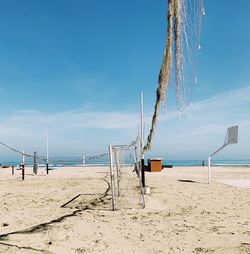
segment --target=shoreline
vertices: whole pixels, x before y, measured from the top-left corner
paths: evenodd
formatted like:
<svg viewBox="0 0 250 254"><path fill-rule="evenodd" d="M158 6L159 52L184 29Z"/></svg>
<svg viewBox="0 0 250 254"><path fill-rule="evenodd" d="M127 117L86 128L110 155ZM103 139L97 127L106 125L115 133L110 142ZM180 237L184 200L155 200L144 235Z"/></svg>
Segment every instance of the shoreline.
<svg viewBox="0 0 250 254"><path fill-rule="evenodd" d="M109 166L108 162L107 164L102 163L104 164L85 164L84 166L80 164L70 165L56 165L50 164L49 167L51 167L51 171L52 170L56 168L80 168L78 167L85 168L105 167L109 167ZM183 165L179 164L175 165L171 164L163 164L163 170L170 167L175 168L182 168L180 167L189 168L193 168L193 167L197 168L201 167L205 168L209 166L207 164L203 165L197 165L199 164L191 165ZM229 164L219 163L211 163L211 167L250 167L250 164L233 164L227 163ZM11 168L13 165L16 169L20 164L2 164L1 166L0 164L0 168ZM46 167L46 165L40 164L38 165L38 169L42 169ZM33 167L33 164L25 164L26 167ZM123 165L132 165L128 163ZM147 164L144 165L147 166Z"/></svg>

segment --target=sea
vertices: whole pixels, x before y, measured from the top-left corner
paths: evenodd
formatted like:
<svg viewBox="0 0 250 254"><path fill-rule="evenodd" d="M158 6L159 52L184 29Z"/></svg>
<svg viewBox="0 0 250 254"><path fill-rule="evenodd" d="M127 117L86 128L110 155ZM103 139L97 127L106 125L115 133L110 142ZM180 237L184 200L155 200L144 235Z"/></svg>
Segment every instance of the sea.
<svg viewBox="0 0 250 254"><path fill-rule="evenodd" d="M81 159L77 159L71 160L70 159L58 160L50 161L49 166L52 167L56 167L58 168L68 166L68 167L85 166L105 166L109 165L109 161L107 157L106 159L86 160L85 160L84 164ZM180 166L184 167L193 166L207 166L207 160L163 160L162 163L163 165L172 166ZM250 166L250 159L242 159L240 160L213 160L211 161L211 165L216 166ZM3 160L1 161L0 162L1 166L17 166L21 164L21 161L15 160L11 161L7 161ZM26 162L25 160L25 165L30 166L34 165L32 160L27 160ZM38 166L43 167L47 165L43 162L38 162ZM130 160L126 160L122 162L127 164L131 164L134 163ZM145 159L145 165L147 165L147 159Z"/></svg>
<svg viewBox="0 0 250 254"><path fill-rule="evenodd" d="M206 160L167 160L163 160L163 165L167 165L180 166L202 166L202 165L206 166L208 165L208 161ZM245 159L243 160L213 160L211 161L211 165L218 166L250 166L250 159Z"/></svg>

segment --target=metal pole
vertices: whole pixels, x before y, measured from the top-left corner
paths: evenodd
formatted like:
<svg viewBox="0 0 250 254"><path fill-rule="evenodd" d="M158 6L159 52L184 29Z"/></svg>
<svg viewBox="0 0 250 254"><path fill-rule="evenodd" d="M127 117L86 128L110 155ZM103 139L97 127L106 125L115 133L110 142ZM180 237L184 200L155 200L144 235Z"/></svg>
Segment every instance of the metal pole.
<svg viewBox="0 0 250 254"><path fill-rule="evenodd" d="M49 137L48 136L48 131L46 134L46 173L49 174L49 150L48 141Z"/></svg>
<svg viewBox="0 0 250 254"><path fill-rule="evenodd" d="M211 184L211 156L209 156L208 159L208 183Z"/></svg>
<svg viewBox="0 0 250 254"><path fill-rule="evenodd" d="M25 158L24 151L23 149L22 158L22 162L21 166L22 170L22 180L24 180L25 176Z"/></svg>
<svg viewBox="0 0 250 254"><path fill-rule="evenodd" d="M34 159L33 172L35 174L37 174L38 165L37 164L37 152L34 152Z"/></svg>
<svg viewBox="0 0 250 254"><path fill-rule="evenodd" d="M49 150L48 145L48 131L46 134L46 154L47 164L49 160L49 155L48 152L49 154L48 148Z"/></svg>
<svg viewBox="0 0 250 254"><path fill-rule="evenodd" d="M83 153L82 158L82 167L85 167L85 155Z"/></svg>
<svg viewBox="0 0 250 254"><path fill-rule="evenodd" d="M141 92L141 97L140 95L141 103L141 127L140 125L141 129L141 159L144 159L144 153L143 149L144 145L144 117L143 110L144 112L143 107L144 107L143 102L143 92Z"/></svg>
<svg viewBox="0 0 250 254"><path fill-rule="evenodd" d="M142 186L145 187L145 176L144 159L144 153L143 149L144 145L144 117L143 110L144 112L143 106L144 108L143 101L143 92L141 92L140 97L141 101L140 99L141 105L141 130L140 134L141 132L140 142L141 148L140 146L141 158L141 174Z"/></svg>
<svg viewBox="0 0 250 254"><path fill-rule="evenodd" d="M142 173L141 178L143 189L146 185L145 184L145 170L144 159L142 159L141 161Z"/></svg>
<svg viewBox="0 0 250 254"><path fill-rule="evenodd" d="M114 181L113 166L113 160L112 151L112 147L110 144L109 148L109 152L110 166L110 173L111 185L112 201L112 209L114 212L115 208L115 190Z"/></svg>
<svg viewBox="0 0 250 254"><path fill-rule="evenodd" d="M24 180L25 176L25 165L23 164L21 164L22 174L22 180Z"/></svg>
<svg viewBox="0 0 250 254"><path fill-rule="evenodd" d="M135 150L133 151L135 151L136 167L138 172L139 180L139 184L141 192L141 197L142 207L145 208L145 204L144 193L144 188L142 184L141 173L139 169L139 162L137 156L137 148L135 145Z"/></svg>
<svg viewBox="0 0 250 254"><path fill-rule="evenodd" d="M12 166L12 175L14 175L14 166Z"/></svg>
<svg viewBox="0 0 250 254"><path fill-rule="evenodd" d="M50 164L46 163L46 173L49 174L49 165Z"/></svg>
<svg viewBox="0 0 250 254"><path fill-rule="evenodd" d="M117 182L117 195L120 196L120 166L118 161L119 155L119 151L117 150L115 150L115 156L116 166Z"/></svg>
<svg viewBox="0 0 250 254"><path fill-rule="evenodd" d="M24 151L23 149L22 158L22 163L25 164L25 158Z"/></svg>

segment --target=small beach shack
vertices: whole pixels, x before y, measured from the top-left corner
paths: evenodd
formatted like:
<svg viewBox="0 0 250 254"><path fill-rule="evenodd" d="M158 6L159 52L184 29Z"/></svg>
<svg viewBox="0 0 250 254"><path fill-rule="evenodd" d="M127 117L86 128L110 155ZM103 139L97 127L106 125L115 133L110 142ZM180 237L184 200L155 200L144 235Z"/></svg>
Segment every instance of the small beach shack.
<svg viewBox="0 0 250 254"><path fill-rule="evenodd" d="M153 159L148 159L148 171L153 172L161 172L162 170L162 158L151 158Z"/></svg>

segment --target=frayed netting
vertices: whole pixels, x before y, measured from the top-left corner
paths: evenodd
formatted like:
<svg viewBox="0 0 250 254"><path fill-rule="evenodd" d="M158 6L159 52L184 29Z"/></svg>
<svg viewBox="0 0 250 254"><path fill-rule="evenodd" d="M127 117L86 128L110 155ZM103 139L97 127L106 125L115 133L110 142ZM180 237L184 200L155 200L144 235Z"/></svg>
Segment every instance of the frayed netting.
<svg viewBox="0 0 250 254"><path fill-rule="evenodd" d="M155 105L151 123L151 127L148 135L146 144L142 150L146 151L150 150L152 145L152 139L155 132L159 109L161 104L165 102L166 94L169 84L173 68L175 74L175 90L178 112L182 111L189 103L188 99L190 98L189 92L191 85L197 83L196 75L195 77L198 54L200 47L200 40L199 42L201 23L201 17L204 13L203 0L168 0L168 4L167 31L165 45L162 62L159 74ZM174 47L174 54L172 51L172 47Z"/></svg>

